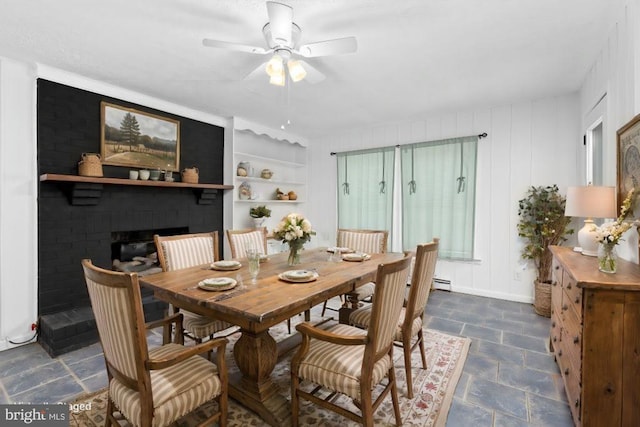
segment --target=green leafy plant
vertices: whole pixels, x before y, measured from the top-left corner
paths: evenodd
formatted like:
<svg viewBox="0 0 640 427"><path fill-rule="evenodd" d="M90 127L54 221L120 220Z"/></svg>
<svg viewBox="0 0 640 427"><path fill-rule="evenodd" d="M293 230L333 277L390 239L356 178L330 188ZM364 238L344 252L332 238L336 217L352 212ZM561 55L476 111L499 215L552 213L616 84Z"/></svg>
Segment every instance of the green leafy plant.
<svg viewBox="0 0 640 427"><path fill-rule="evenodd" d="M271 210L264 205L254 207L250 208L250 217L255 218L271 217Z"/></svg>
<svg viewBox="0 0 640 427"><path fill-rule="evenodd" d="M526 243L522 251L522 258L534 260L537 271L537 282L550 283L551 277L552 255L548 247L552 245L559 245L566 241L566 236L574 233L574 229L568 228L571 218L564 215L565 210L566 198L560 194L557 185L548 186L530 187L523 199L519 200L519 207L518 214L520 218L517 228L519 236L524 238Z"/></svg>

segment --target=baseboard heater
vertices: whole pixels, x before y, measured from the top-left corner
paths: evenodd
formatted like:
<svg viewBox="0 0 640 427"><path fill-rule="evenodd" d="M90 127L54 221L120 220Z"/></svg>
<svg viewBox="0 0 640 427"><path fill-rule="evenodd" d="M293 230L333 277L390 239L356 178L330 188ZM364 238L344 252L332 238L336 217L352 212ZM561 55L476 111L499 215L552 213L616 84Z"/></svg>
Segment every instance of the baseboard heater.
<svg viewBox="0 0 640 427"><path fill-rule="evenodd" d="M434 277L433 280L433 288L442 290L451 291L451 280L442 278Z"/></svg>

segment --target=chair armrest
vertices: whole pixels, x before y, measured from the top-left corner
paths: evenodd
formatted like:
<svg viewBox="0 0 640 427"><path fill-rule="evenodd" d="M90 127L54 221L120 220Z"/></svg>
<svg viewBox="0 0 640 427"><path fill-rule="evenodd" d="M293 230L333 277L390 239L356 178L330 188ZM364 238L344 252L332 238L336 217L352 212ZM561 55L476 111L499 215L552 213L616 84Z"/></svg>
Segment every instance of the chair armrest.
<svg viewBox="0 0 640 427"><path fill-rule="evenodd" d="M363 345L368 342L367 335L339 335L323 329L315 327L308 323L301 323L296 326L296 330L303 335L323 341L329 342L341 345Z"/></svg>
<svg viewBox="0 0 640 427"><path fill-rule="evenodd" d="M182 313L177 313L172 315L171 315L162 319L146 323L145 326L146 330L154 329L159 327L168 325L175 322L181 330L183 317Z"/></svg>
<svg viewBox="0 0 640 427"><path fill-rule="evenodd" d="M183 327L183 317L182 313L176 312L174 314L159 320L146 323L144 327L148 330L160 327L164 327L163 336L163 345L168 344L171 340L171 333L172 329L171 324L174 323L176 324L175 329L175 343L183 345L184 344Z"/></svg>
<svg viewBox="0 0 640 427"><path fill-rule="evenodd" d="M187 359L195 355L206 353L216 348L219 353L224 353L229 339L223 338L218 338L190 347L185 347L181 352L172 354L171 356L164 358L149 359L146 364L148 369L153 370L162 369L174 365Z"/></svg>

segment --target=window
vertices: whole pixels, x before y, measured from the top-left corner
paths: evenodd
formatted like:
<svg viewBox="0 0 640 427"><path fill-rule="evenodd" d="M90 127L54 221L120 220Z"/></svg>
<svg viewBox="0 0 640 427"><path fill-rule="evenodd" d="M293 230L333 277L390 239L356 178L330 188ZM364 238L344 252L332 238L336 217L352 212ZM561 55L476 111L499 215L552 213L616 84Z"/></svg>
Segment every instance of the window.
<svg viewBox="0 0 640 427"><path fill-rule="evenodd" d="M417 244L429 241L434 237L440 237L439 255L443 258L458 259L473 259L477 146L478 136L472 136L376 149L338 153L338 228L381 229L390 230L391 242L397 241L403 250L414 250ZM401 184L401 194L394 198L394 175ZM401 158L394 169L396 150Z"/></svg>
<svg viewBox="0 0 640 427"><path fill-rule="evenodd" d="M379 149L337 153L338 169L338 228L377 229L391 230L393 215L393 202L395 147L386 147Z"/></svg>
<svg viewBox="0 0 640 427"><path fill-rule="evenodd" d="M402 180L403 248L408 250L435 237L440 237L439 255L443 258L452 258L469 259L473 258L477 144L476 136L450 139L408 145L401 147Z"/></svg>

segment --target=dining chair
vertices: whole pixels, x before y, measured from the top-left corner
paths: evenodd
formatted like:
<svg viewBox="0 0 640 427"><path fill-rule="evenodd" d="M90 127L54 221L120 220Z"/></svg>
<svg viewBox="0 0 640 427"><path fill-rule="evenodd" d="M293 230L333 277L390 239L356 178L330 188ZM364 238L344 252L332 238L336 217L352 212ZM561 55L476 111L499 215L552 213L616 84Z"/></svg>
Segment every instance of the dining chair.
<svg viewBox="0 0 640 427"><path fill-rule="evenodd" d="M208 417L204 424L209 425L217 420L221 427L227 425L228 397L228 382L225 358L226 338L220 338L185 348L181 331L182 314L178 313L161 320L145 324L139 283L137 273L126 273L107 270L94 266L88 258L81 262L104 356L108 380L108 394L106 426L120 426L114 415L114 411L120 412L132 425L145 427L166 426L215 398L218 411ZM147 330L172 322L177 323L175 341L149 350L146 336ZM216 364L198 355L215 350L217 355Z"/></svg>
<svg viewBox="0 0 640 427"><path fill-rule="evenodd" d="M431 288L438 255L439 239L435 237L432 242L417 246L414 265L408 297L401 312L395 331L394 341L403 348L407 387L407 395L409 399L413 399L413 389L411 367L411 353L419 346L423 369L427 368L423 336L424 314ZM369 305L356 310L350 314L349 321L351 325L367 329L370 325L373 313ZM412 344L411 342L415 337L416 341Z"/></svg>
<svg viewBox="0 0 640 427"><path fill-rule="evenodd" d="M258 228L238 229L234 230L229 228L226 232L231 251L231 258L238 259L246 257L246 253L247 249L254 248L260 250L263 254L267 254L267 227L260 227Z"/></svg>
<svg viewBox="0 0 640 427"><path fill-rule="evenodd" d="M259 249L263 254L267 254L267 227L258 227L260 228L236 229L227 229L226 233L231 251L231 256L235 259L246 258L246 251L251 248ZM287 319L287 325L288 333L291 334L291 320ZM310 316L310 312L305 310L305 320L309 320Z"/></svg>
<svg viewBox="0 0 640 427"><path fill-rule="evenodd" d="M387 253L388 231L384 230L354 229L338 229L336 241L338 248L348 248L356 252L362 252L370 254ZM360 286L348 294L347 298L354 308L358 307L360 302L371 298L375 290L375 282L369 282ZM327 307L327 303L325 300L321 315L324 316ZM345 297L341 297L341 301Z"/></svg>
<svg viewBox="0 0 640 427"><path fill-rule="evenodd" d="M164 236L154 235L154 239L160 264L163 271L170 271L183 269L204 264L209 264L219 260L219 240L217 230L213 232ZM197 343L201 343L203 339L208 337L212 339L216 333L234 326L224 321L197 314L186 310L182 310L184 318L183 323L184 335L192 339ZM176 311L178 307L171 307L172 311Z"/></svg>
<svg viewBox="0 0 640 427"><path fill-rule="evenodd" d="M406 284L411 258L407 256L399 260L378 266L376 277L377 288L371 307L372 313L370 327L366 331L349 325L339 324L323 329L314 326L307 322L295 326L302 336L301 344L291 363L291 389L292 423L294 427L298 426L300 399L306 400L366 426L373 426L373 413L390 392L397 425L401 425L401 420L393 359L393 343L395 328L399 318L405 296ZM336 401L336 392L345 395L352 399L360 414ZM382 384L383 390L375 397L373 391L378 384ZM384 377L388 378L385 385Z"/></svg>

